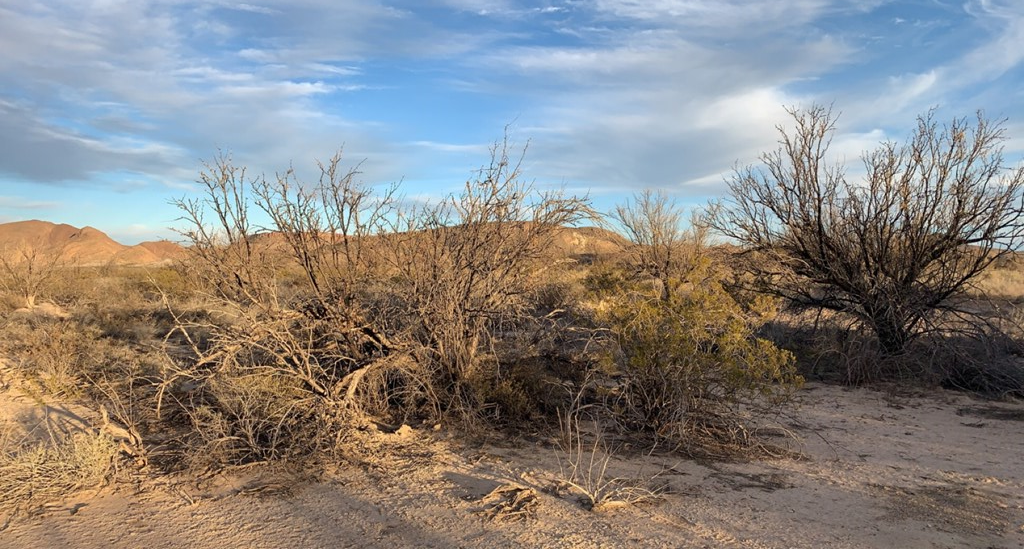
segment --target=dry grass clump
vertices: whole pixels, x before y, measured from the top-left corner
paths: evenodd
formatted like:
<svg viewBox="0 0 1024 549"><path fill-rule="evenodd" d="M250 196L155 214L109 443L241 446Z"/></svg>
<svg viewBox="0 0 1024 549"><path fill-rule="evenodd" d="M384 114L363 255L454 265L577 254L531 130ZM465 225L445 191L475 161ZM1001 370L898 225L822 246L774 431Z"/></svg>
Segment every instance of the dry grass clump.
<svg viewBox="0 0 1024 549"><path fill-rule="evenodd" d="M589 510L600 511L655 501L661 496L662 488L654 485L655 475L644 478L615 476L610 470L614 453L608 446L606 435L597 421L590 420L597 428L596 433L587 434L583 424L585 418L578 399L570 409L559 415L560 442L556 454L559 466L559 481L578 495L583 506Z"/></svg>
<svg viewBox="0 0 1024 549"><path fill-rule="evenodd" d="M1015 253L999 260L982 273L971 293L974 297L983 299L988 298L994 298L1020 304L1024 299L1024 260L1020 255Z"/></svg>
<svg viewBox="0 0 1024 549"><path fill-rule="evenodd" d="M65 438L54 439L48 442L14 450L4 450L0 455L0 508L23 508L62 498L78 490L100 487L114 470L114 465L119 449L113 438L106 434L94 432L76 432Z"/></svg>
<svg viewBox="0 0 1024 549"><path fill-rule="evenodd" d="M1024 270L1018 266L1014 268L1001 268L991 269L983 274L978 282L978 295L984 295L1006 299L1019 304L1024 298Z"/></svg>

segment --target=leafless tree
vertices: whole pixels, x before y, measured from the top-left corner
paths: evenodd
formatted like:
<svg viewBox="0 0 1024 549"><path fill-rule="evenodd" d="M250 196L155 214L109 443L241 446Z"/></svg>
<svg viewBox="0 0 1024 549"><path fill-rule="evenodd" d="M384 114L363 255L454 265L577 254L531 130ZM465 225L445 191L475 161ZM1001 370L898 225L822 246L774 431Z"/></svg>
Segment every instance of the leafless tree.
<svg viewBox="0 0 1024 549"><path fill-rule="evenodd" d="M1002 123L989 121L980 111L975 119L957 118L947 125L937 125L932 112L920 117L913 135L904 143L885 142L862 157L867 172L863 181L849 181L842 165L826 160L837 118L829 107L813 106L806 109L788 109L796 124L792 134L779 126L781 148L761 156L763 168L738 168L729 183L730 198L710 206L713 227L745 248L742 267L752 288L784 298L796 306L837 311L848 315L873 331L884 355L900 354L914 338L939 327L935 319L955 317L963 320L966 313L961 299L974 280L990 265L1020 248L1024 234L1022 191L1024 166L1006 169L1001 151L1005 137Z"/></svg>
<svg viewBox="0 0 1024 549"><path fill-rule="evenodd" d="M617 206L611 216L633 244L629 250L631 261L637 270L658 280L661 286L661 299L666 302L670 299L673 285L678 283L701 254L705 243L707 228L706 224L696 216L691 217L689 231L683 228L684 211L675 201L662 191L646 189L634 195L632 200Z"/></svg>

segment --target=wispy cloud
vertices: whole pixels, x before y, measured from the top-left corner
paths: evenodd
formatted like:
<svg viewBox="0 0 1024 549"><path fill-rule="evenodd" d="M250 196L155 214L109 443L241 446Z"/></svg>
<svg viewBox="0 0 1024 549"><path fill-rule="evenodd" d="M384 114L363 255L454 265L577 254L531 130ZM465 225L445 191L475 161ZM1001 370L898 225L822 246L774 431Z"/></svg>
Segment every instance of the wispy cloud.
<svg viewBox="0 0 1024 549"><path fill-rule="evenodd" d="M463 153L473 153L482 155L487 153L488 149L488 145L484 144L462 144L442 143L430 141L415 141L410 143L412 146L433 151Z"/></svg>
<svg viewBox="0 0 1024 549"><path fill-rule="evenodd" d="M0 3L0 180L52 190L53 186L117 190L134 199L162 200L160 193L189 189L200 159L227 149L256 172L272 173L291 164L313 178L312 159L326 159L340 146L371 184L404 179L425 196L449 188L486 159L487 144L512 120L517 134L532 141L527 160L531 178L609 195L651 185L695 197L721 192L722 174L776 145L775 124L787 122L782 106L834 102L842 115L836 147L855 152L881 136L902 137L918 113L938 105L944 114L965 114L982 107L999 116L1022 117L1019 68L1024 60L1024 6L1014 0L909 3L884 0L781 0L773 3L738 0L443 0L427 3L404 0L284 0L189 2L170 0L56 2ZM1023 136L1006 144L1011 150L1024 151ZM28 202L47 203L18 189Z"/></svg>

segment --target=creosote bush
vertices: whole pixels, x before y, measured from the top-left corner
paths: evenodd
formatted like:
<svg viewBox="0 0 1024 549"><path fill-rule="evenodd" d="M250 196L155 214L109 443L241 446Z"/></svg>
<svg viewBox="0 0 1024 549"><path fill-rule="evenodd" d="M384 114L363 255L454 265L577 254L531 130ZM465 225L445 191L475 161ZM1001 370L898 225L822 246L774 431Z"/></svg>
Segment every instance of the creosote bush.
<svg viewBox="0 0 1024 549"><path fill-rule="evenodd" d="M803 381L795 369L793 354L754 334L773 314L777 304L764 298L741 306L723 287L719 280L703 269L695 269L690 282L664 300L659 292L629 292L614 299L600 317L609 325L621 356L619 372L623 382L610 399L610 406L622 426L628 431L647 432L690 455L727 455L750 448L758 443L747 428L744 409L768 408L783 403Z"/></svg>
<svg viewBox="0 0 1024 549"><path fill-rule="evenodd" d="M48 245L42 242L33 242L16 249L0 249L0 288L10 295L16 296L21 302L21 306L30 309L36 307L36 299L51 290L67 262L63 255L64 247Z"/></svg>
<svg viewBox="0 0 1024 549"><path fill-rule="evenodd" d="M621 426L630 431L648 432L691 455L739 452L757 445L757 440L750 435L741 409L780 405L803 379L796 374L794 355L755 335L762 325L773 317L779 304L768 296L731 294L722 286L727 274L708 252L706 224L699 216L693 216L689 230L682 229L682 210L664 193L643 192L626 205L618 207L614 216L632 241L620 269L595 269L586 281L601 301L599 319L610 328L616 348L614 363L622 382L611 398L611 408ZM656 284L643 284L652 279Z"/></svg>

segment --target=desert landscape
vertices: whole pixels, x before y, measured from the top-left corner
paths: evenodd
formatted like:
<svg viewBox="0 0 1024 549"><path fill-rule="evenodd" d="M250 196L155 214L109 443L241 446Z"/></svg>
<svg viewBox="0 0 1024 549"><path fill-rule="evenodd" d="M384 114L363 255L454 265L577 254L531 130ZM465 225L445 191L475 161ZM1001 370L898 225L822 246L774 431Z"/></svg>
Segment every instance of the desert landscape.
<svg viewBox="0 0 1024 549"><path fill-rule="evenodd" d="M461 196L466 211L483 206L487 224L368 232L339 229L219 236L214 240L192 231L186 246L165 242L125 247L94 230L36 221L0 225L5 259L4 359L0 368L0 547L753 547L1018 547L1024 544L1024 444L1021 361L1012 345L987 343L982 360L950 368L940 347L922 364L919 350L898 361L863 347L842 346L828 328L809 330L806 316L780 313L778 301L739 308L723 287L735 247L704 244L701 234L679 231L664 271L632 271L628 265L648 265L660 250L600 227L568 228L559 223L523 224L525 210L503 217L524 193L498 189L482 198L471 189ZM415 324L384 324L369 315L440 315L428 299L406 313L377 282L385 271L402 291L429 292L460 282L457 250L475 258L471 272L494 272L475 253L523 268L511 287L466 285L457 300L472 307L512 307L502 324L477 326L490 337L486 350L455 336L491 380L457 386L424 365L441 357L416 352L448 334L442 330L419 341ZM971 301L1015 311L1021 270L1013 260L986 267ZM325 313L336 298L309 309L320 278L336 289L360 284L361 322ZM652 218L628 216L667 199L648 193L617 213L625 221ZM867 376L863 360L899 366L852 384L852 375ZM361 365L335 371L325 366L335 357L361 357ZM491 302L502 290L520 296L518 283L530 288L526 301ZM428 267L429 286L404 285L420 276L399 266ZM735 352L741 360L742 383L725 376ZM660 322L654 303L671 303L670 325ZM630 332L647 314L655 332ZM645 296L619 309L615 295ZM335 387L320 394L313 384L333 380Z"/></svg>
<svg viewBox="0 0 1024 549"><path fill-rule="evenodd" d="M1019 0L301 0L182 1L175 0L0 1L0 548L494 547L835 548L1024 549L1024 3Z"/></svg>

